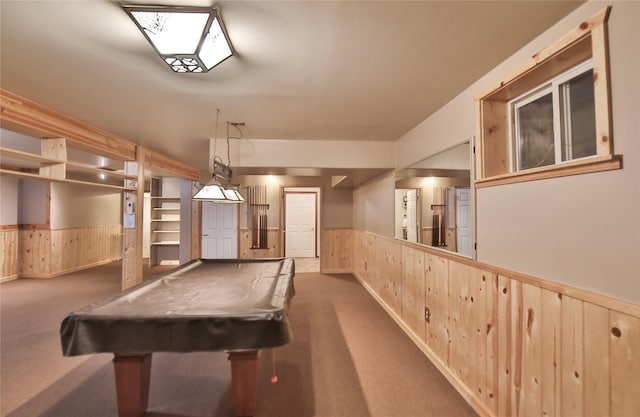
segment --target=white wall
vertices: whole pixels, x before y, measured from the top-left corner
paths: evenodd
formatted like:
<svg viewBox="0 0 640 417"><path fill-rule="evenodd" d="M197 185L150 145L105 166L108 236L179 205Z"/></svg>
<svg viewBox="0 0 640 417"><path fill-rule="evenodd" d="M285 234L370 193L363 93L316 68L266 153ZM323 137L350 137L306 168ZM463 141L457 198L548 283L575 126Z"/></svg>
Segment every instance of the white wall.
<svg viewBox="0 0 640 417"><path fill-rule="evenodd" d="M640 2L614 2L609 21L610 61L613 113L614 151L623 155L623 169L619 170L480 189L477 193L477 214L478 260L503 267L640 303L640 218L638 209L640 203L640 127L638 116L640 109L640 24ZM568 29L591 15L601 7L603 3L588 3L562 23ZM545 44L553 41L545 36Z"/></svg>
<svg viewBox="0 0 640 417"><path fill-rule="evenodd" d="M14 177L0 176L0 225L18 225L18 195L19 191L18 184L18 179Z"/></svg>
<svg viewBox="0 0 640 417"><path fill-rule="evenodd" d="M247 140L235 141L231 143L231 166L236 167L286 167L309 168L394 168L394 142L370 141L328 141L306 140ZM216 155L222 156L223 162L227 163L226 153L227 145L219 140L217 146ZM213 138L209 141L213 144ZM311 175L302 173L299 175ZM209 146L213 149L213 145Z"/></svg>
<svg viewBox="0 0 640 417"><path fill-rule="evenodd" d="M395 179L392 173L383 177L377 181L366 184L354 190L353 215L353 228L357 230L363 230L386 236L394 237Z"/></svg>
<svg viewBox="0 0 640 417"><path fill-rule="evenodd" d="M326 186L323 190L323 197L324 207L322 213L321 227L326 228L351 228L353 224L352 214L353 204L353 194L351 189L331 188Z"/></svg>
<svg viewBox="0 0 640 417"><path fill-rule="evenodd" d="M48 183L47 181L22 179L0 176L0 224L4 225L17 224L27 224L38 225L50 223L52 229L115 224L121 224L121 192L117 191L64 183ZM51 213L48 213L49 207L49 198L51 198ZM51 187L51 196L49 196L49 187Z"/></svg>
<svg viewBox="0 0 640 417"><path fill-rule="evenodd" d="M85 186L66 183L51 183L51 229L118 224L122 222L121 216L122 210L122 193L118 190L103 189L89 186Z"/></svg>
<svg viewBox="0 0 640 417"><path fill-rule="evenodd" d="M322 202L321 213L321 228L349 228L353 227L352 218L352 189L331 188L330 178L321 178L309 176L279 176L258 175L254 176L238 176L237 181L243 185L242 193L246 192L243 187L255 185L267 185L267 202L270 206L268 214L268 227L280 227L280 222L282 201L280 197L281 187L322 187L321 198ZM247 211L246 204L242 204L239 221L240 227L247 227Z"/></svg>
<svg viewBox="0 0 640 417"><path fill-rule="evenodd" d="M635 302L640 302L640 218L638 210L640 199L640 84L640 2L615 1L606 3L593 1L583 5L491 71L396 142L396 166L402 168L461 142L475 134L476 119L474 98L520 67L526 59L564 35L607 5L613 5L609 21L609 34L614 146L615 153L623 155L623 170L589 174L479 189L477 193L477 236L479 261ZM372 220L371 200L383 203L381 196L389 193L388 204L393 205L393 182L386 179L356 191L354 214L358 228L393 237L393 231ZM387 217L393 220L393 212Z"/></svg>
<svg viewBox="0 0 640 417"><path fill-rule="evenodd" d="M19 179L18 224L29 224L34 225L43 224L47 224L49 219L49 184L47 181L23 179Z"/></svg>

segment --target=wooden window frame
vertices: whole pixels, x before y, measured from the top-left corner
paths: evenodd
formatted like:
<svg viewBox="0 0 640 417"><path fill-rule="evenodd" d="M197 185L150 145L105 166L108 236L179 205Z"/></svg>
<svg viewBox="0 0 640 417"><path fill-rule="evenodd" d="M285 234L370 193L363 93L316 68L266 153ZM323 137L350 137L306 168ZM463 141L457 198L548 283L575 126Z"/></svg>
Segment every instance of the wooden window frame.
<svg viewBox="0 0 640 417"><path fill-rule="evenodd" d="M608 56L607 22L611 7L606 7L581 24L562 38L533 56L517 71L483 94L476 98L477 130L476 156L476 179L475 184L477 188L610 170L622 169L622 156L613 154L610 87ZM520 171L512 171L512 158L510 132L511 124L509 117L509 101L545 83L588 59L592 59L593 64L596 132L596 155L552 165Z"/></svg>

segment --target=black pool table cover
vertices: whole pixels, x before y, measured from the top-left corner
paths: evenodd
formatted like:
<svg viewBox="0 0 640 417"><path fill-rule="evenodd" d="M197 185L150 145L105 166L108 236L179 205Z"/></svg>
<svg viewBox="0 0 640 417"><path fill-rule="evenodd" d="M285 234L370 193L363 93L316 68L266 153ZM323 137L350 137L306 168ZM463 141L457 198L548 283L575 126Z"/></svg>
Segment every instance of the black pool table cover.
<svg viewBox="0 0 640 417"><path fill-rule="evenodd" d="M293 280L295 273L294 259L289 258L265 259L193 260L159 278L146 282L110 298L69 314L63 320L60 331L63 352L65 356L112 352L123 353L211 351L257 349L281 346L289 342L291 334L288 318L289 304L295 293Z"/></svg>

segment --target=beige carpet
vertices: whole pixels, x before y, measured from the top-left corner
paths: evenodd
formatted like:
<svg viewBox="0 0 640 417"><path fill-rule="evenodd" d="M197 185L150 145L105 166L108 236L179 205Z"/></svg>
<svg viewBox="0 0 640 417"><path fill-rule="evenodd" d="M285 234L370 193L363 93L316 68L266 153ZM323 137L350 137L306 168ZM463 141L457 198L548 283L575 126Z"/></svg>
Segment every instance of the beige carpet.
<svg viewBox="0 0 640 417"><path fill-rule="evenodd" d="M278 384L271 384L271 351L264 351L260 363L257 416L284 417L342 417L367 416L382 417L473 416L474 412L351 275L323 275L316 273L297 273L296 278L296 294L291 309L291 322L295 338L290 344L277 350ZM111 355L106 354L67 358L61 355L58 336L59 324L66 313L119 291L120 264L113 264L49 280L20 280L0 285L1 319L1 389L0 408L2 417L117 417ZM232 415L229 364L224 353L158 354L153 357L150 401L148 417L214 417Z"/></svg>

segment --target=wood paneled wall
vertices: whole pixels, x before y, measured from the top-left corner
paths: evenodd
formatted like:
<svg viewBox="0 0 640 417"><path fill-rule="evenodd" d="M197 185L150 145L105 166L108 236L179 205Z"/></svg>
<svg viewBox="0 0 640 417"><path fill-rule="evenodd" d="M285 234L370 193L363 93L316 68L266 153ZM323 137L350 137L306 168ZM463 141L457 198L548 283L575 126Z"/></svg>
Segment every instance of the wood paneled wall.
<svg viewBox="0 0 640 417"><path fill-rule="evenodd" d="M247 228L241 228L239 234L239 258L243 259L260 258L272 258L281 256L280 235L280 228L267 228L267 238L268 248L264 249L251 249L252 242L251 239L251 230Z"/></svg>
<svg viewBox="0 0 640 417"><path fill-rule="evenodd" d="M16 279L18 275L18 230L17 226L3 226L0 230L0 262L2 265L2 269L0 277L0 282Z"/></svg>
<svg viewBox="0 0 640 417"><path fill-rule="evenodd" d="M37 226L30 226L26 228L20 228L18 236L18 273L19 277L40 277L44 278L53 276L51 272L51 264L53 261L51 258L51 231L47 225L41 225Z"/></svg>
<svg viewBox="0 0 640 417"><path fill-rule="evenodd" d="M45 227L29 227L19 231L17 238L17 251L18 277L47 278L111 262L122 258L122 228L120 224L112 225L51 230Z"/></svg>
<svg viewBox="0 0 640 417"><path fill-rule="evenodd" d="M320 268L323 273L349 273L353 270L352 263L352 230L341 228L323 228L321 232L320 253Z"/></svg>
<svg viewBox="0 0 640 417"><path fill-rule="evenodd" d="M354 274L475 409L483 416L625 416L640 415L640 306L520 274L369 233L353 231Z"/></svg>
<svg viewBox="0 0 640 417"><path fill-rule="evenodd" d="M351 273L353 269L352 258L352 244L353 240L352 233L352 229L340 228L325 228L321 230L320 245L320 259L322 272L327 273ZM241 228L239 235L240 239L239 246L240 249L239 254L239 258L263 258L278 257L282 256L283 250L281 240L280 228L271 228L267 229L268 249L251 249L251 241L250 230L246 228Z"/></svg>

